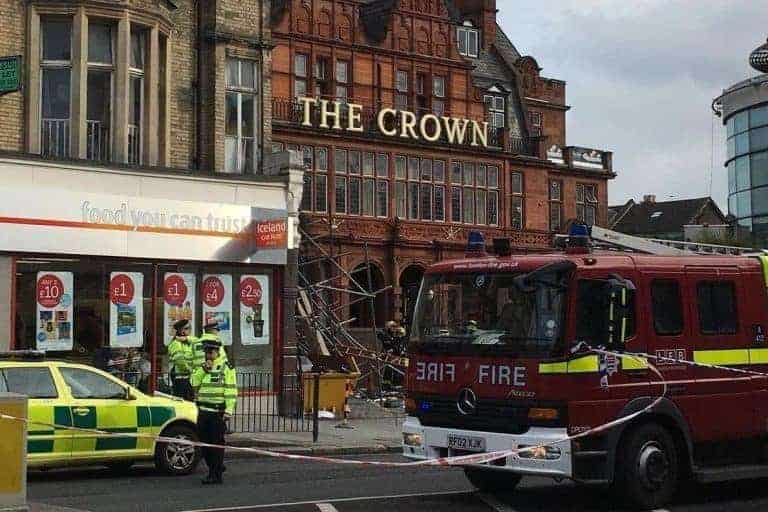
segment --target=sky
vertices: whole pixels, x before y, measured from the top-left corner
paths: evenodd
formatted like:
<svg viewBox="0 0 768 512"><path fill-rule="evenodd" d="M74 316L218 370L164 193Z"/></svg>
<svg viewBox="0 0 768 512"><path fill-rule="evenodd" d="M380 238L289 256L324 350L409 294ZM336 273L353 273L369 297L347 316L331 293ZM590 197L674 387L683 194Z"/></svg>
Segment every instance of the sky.
<svg viewBox="0 0 768 512"><path fill-rule="evenodd" d="M727 174L723 165L725 156L724 125L712 114L711 103L729 85L757 74L748 64L749 53L768 38L768 0L497 0L499 23L521 53L535 57L545 76L567 81L566 101L572 108L567 114L567 144L613 151L617 178L609 182L609 205L622 203L630 198L641 199L646 194L655 194L658 201L711 195L727 213Z"/></svg>

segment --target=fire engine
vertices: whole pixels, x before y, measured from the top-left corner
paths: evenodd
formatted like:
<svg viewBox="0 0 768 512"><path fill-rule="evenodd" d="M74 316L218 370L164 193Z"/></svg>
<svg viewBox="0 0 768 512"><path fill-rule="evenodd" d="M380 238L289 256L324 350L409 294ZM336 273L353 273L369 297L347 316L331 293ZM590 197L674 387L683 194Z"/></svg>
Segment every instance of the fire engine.
<svg viewBox="0 0 768 512"><path fill-rule="evenodd" d="M576 226L559 253L511 255L508 241L494 240L494 255L485 254L483 236L471 235L466 259L436 263L424 273L410 336L403 449L407 458L426 459L529 448L514 455L484 464L464 466L465 475L478 489L510 492L525 474L611 485L637 508L650 509L666 504L686 478L702 482L768 476L768 344L766 340L768 256L721 246L692 245L682 248L627 236L594 227ZM582 343L618 352L650 354L665 358L658 362L573 350ZM567 439L646 408L663 394L662 398L651 410L613 428L572 440ZM635 251L592 250L595 240ZM717 369L714 365L766 373L766 377ZM692 366L672 359L701 363ZM665 383L648 365L656 367Z"/></svg>

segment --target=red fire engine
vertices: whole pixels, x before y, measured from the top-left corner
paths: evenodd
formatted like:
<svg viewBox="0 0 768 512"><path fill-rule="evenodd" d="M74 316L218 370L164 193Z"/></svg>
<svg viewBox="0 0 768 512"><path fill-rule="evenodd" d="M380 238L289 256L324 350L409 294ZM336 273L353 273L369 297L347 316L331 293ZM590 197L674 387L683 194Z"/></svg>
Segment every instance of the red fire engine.
<svg viewBox="0 0 768 512"><path fill-rule="evenodd" d="M587 249L586 236L573 236L563 253L511 256L500 242L495 257L484 254L484 241L475 239L478 251L464 260L441 262L425 271L410 337L403 454L418 460L529 447L538 448L485 464L464 467L468 479L482 490L512 490L525 474L613 485L638 508L656 508L669 501L684 478L708 481L768 475L768 378L670 362L654 363L666 382L666 395L652 411L609 430L570 441L551 443L581 433L648 407L665 389L645 359L602 358L594 353L572 352L579 342L630 352L768 373L768 344L766 340L768 257L682 254L667 256Z"/></svg>

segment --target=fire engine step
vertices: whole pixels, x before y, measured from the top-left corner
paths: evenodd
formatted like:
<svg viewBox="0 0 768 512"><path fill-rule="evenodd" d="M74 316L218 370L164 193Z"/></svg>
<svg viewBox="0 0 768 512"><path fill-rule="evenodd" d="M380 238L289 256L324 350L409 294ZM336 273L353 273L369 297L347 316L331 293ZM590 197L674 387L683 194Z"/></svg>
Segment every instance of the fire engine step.
<svg viewBox="0 0 768 512"><path fill-rule="evenodd" d="M768 477L768 465L729 465L729 466L706 468L695 468L693 474L695 480L700 483L707 483L739 479L751 479Z"/></svg>

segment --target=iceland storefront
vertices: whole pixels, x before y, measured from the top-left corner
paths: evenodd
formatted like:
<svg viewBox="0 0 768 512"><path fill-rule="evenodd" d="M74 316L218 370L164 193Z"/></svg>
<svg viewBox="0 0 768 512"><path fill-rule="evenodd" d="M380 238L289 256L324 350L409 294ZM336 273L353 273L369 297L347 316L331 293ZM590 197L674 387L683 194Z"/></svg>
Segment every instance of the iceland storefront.
<svg viewBox="0 0 768 512"><path fill-rule="evenodd" d="M244 179L153 173L26 160L0 159L0 178L4 191L0 209L0 349L41 349L55 357L91 364L135 376L136 383L147 387L168 370L165 354L175 320L190 319L195 335L201 334L201 326L214 319L219 323L221 340L241 371L279 373L285 309L282 288L289 270L289 251L295 247L296 211L292 202L301 195L301 178L288 171Z"/></svg>

